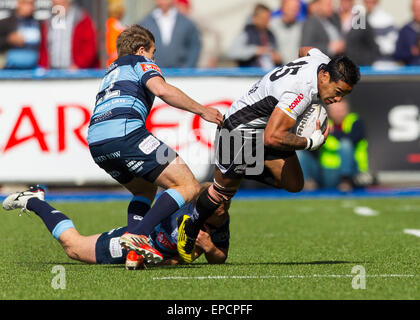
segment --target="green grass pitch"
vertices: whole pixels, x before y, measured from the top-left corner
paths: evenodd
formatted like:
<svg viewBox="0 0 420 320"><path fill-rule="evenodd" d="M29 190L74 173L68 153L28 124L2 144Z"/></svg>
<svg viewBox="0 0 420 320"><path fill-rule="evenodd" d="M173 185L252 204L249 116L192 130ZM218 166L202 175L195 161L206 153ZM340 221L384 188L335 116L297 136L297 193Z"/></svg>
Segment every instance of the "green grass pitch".
<svg viewBox="0 0 420 320"><path fill-rule="evenodd" d="M142 271L125 271L123 266L105 266L87 265L70 260L36 215L18 217L17 212L11 213L1 212L0 235L0 299L84 299L199 300L204 299L217 300L236 299L267 300L300 299L420 299L420 238L404 233L404 229L420 229L420 199L411 198L389 199L286 200L260 201L234 201L231 208L231 239L229 256L226 265L207 265L203 257L190 266L157 267ZM54 203L53 205L71 217L81 233L85 235L103 232L124 224L127 203L122 202L106 202L102 203ZM52 270L55 265L64 266L66 278L66 289L53 290L51 283L54 277ZM376 212L374 216L362 216L355 213L356 207L367 207ZM362 266L366 272L364 285L361 269L353 270L355 266Z"/></svg>

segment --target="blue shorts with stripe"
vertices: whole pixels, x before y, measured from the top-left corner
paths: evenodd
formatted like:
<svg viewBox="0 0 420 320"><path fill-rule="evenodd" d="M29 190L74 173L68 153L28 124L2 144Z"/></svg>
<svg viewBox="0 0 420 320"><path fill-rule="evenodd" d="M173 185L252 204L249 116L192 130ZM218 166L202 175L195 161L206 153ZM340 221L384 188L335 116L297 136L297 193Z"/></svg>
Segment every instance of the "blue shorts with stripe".
<svg viewBox="0 0 420 320"><path fill-rule="evenodd" d="M177 157L177 153L164 143L151 134L143 125L125 136L107 140L98 144L94 144L89 146L90 151L95 163L121 184L125 184L129 182L134 178L141 177L148 181L153 183L157 178L173 160Z"/></svg>
<svg viewBox="0 0 420 320"><path fill-rule="evenodd" d="M95 251L97 264L124 264L127 256L127 251L123 250L119 242L120 237L127 232L127 227L122 227L120 228L111 230L111 231L101 234L96 243Z"/></svg>

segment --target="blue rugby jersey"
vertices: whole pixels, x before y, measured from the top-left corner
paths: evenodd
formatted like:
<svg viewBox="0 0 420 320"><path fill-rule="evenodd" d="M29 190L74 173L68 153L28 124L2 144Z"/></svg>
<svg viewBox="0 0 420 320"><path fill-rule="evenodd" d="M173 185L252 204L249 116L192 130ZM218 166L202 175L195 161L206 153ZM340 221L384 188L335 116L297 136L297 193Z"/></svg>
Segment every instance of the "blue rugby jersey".
<svg viewBox="0 0 420 320"><path fill-rule="evenodd" d="M174 257L178 255L177 248L178 229L177 222L177 218L182 218L184 214L189 216L195 220L197 213L194 205L191 201L190 203L181 208L168 218L163 220L158 226L156 226L149 238L153 247L159 251L166 258ZM217 248L229 248L229 242L230 234L229 230L230 218L219 228L209 226L211 239Z"/></svg>
<svg viewBox="0 0 420 320"><path fill-rule="evenodd" d="M145 125L146 119L153 105L155 97L151 91L146 86L147 81L152 78L158 76L163 78L161 71L157 65L151 60L143 56L135 55L127 55L118 59L108 67L96 98L96 102L93 114L91 119L87 138L89 145L100 144L107 140L124 136Z"/></svg>
<svg viewBox="0 0 420 320"><path fill-rule="evenodd" d="M177 239L178 235L177 218L186 214L194 219L197 213L194 207L193 203L189 203L167 218L162 221L154 230L149 237L152 246L163 254L162 255L166 258L176 257L178 255L177 248ZM95 250L96 254L96 259L98 264L123 264L126 258L127 252L121 249L119 242L120 237L127 232L127 227L121 227L101 234L97 241ZM230 221L229 219L219 228L209 226L211 239L216 247L228 249L230 236L229 227Z"/></svg>

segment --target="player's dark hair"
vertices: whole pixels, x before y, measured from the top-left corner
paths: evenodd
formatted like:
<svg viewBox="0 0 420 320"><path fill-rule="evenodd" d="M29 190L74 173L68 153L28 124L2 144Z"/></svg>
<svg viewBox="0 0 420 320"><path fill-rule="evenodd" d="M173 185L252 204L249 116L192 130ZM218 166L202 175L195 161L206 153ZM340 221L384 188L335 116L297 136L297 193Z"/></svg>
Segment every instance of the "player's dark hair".
<svg viewBox="0 0 420 320"><path fill-rule="evenodd" d="M348 57L344 55L340 55L334 57L329 63L322 68L323 70L329 72L331 80L329 81L337 82L340 80L344 82L353 87L358 83L361 77L359 67Z"/></svg>
<svg viewBox="0 0 420 320"><path fill-rule="evenodd" d="M138 25L132 25L122 32L119 36L117 40L117 48L118 58L127 55L134 54L142 47L144 47L146 51L150 50L150 49L155 42L155 39L152 33L147 29Z"/></svg>

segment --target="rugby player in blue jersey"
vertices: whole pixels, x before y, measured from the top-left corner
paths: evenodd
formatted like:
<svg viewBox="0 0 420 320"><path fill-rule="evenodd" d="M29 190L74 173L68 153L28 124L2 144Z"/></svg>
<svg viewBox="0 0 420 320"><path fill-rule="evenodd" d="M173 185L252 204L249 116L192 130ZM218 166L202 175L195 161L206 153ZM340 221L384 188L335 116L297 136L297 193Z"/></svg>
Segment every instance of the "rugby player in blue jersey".
<svg viewBox="0 0 420 320"><path fill-rule="evenodd" d="M48 204L44 199L44 191L41 187L37 186L25 191L12 194L3 201L3 209L8 210L21 209L26 212L33 211L41 218L53 236L61 245L70 259L92 264L125 264L127 270L144 269L144 261L142 256L136 254L134 250L128 252L122 249L119 242L120 237L127 231L127 227L121 227L99 234L88 236L82 236L68 217ZM199 232L196 243L197 248L194 260L198 258L203 253L209 264L220 264L226 262L229 246L229 204L222 204L206 222L205 229ZM161 253L164 259L160 264L173 265L183 262L177 251L177 240L178 232L177 219L186 215L194 219L196 213L193 202L192 202L179 209L156 226L149 236L150 245ZM201 191L210 185L203 184Z"/></svg>
<svg viewBox="0 0 420 320"><path fill-rule="evenodd" d="M206 108L178 89L165 82L160 69L153 61L155 50L155 41L151 32L137 25L133 25L122 32L117 41L118 59L110 65L100 87L90 124L87 138L91 154L96 164L104 170L133 194L133 198L128 207L128 224L127 233L120 238L121 246L128 250L132 250L145 257L148 262L158 262L164 257L150 246L148 236L160 222L191 201L199 193L200 186L183 160L169 147L147 131L145 124L156 95L170 105L199 115L205 120L220 125L223 121L223 117L217 109ZM155 197L158 186L166 190L151 209L151 203Z"/></svg>

